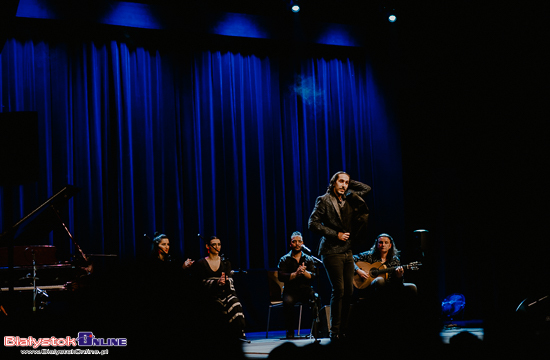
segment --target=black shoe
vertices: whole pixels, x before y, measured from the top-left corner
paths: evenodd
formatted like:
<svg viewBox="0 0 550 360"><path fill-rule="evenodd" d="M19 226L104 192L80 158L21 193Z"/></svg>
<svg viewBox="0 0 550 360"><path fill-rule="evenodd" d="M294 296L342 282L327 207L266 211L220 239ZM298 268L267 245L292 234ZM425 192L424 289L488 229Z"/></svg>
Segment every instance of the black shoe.
<svg viewBox="0 0 550 360"><path fill-rule="evenodd" d="M244 332L243 330L242 335L239 336L239 340L242 342L250 343L250 339L249 341L246 337L246 334Z"/></svg>
<svg viewBox="0 0 550 360"><path fill-rule="evenodd" d="M332 343L333 342L338 342L341 340L341 336L340 338L339 334L334 333L330 333L329 337Z"/></svg>

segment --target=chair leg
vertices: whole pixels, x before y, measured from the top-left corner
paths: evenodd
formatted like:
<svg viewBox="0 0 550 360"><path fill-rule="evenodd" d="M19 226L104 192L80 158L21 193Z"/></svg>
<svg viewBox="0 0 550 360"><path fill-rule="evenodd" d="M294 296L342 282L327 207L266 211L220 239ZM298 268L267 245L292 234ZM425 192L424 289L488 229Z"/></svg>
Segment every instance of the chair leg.
<svg viewBox="0 0 550 360"><path fill-rule="evenodd" d="M268 315L267 323L266 336L266 340L268 337L269 326L270 318L271 306L269 306Z"/></svg>
<svg viewBox="0 0 550 360"><path fill-rule="evenodd" d="M300 335L301 324L302 312L302 304L300 304L299 317L298 331L297 334L299 338Z"/></svg>

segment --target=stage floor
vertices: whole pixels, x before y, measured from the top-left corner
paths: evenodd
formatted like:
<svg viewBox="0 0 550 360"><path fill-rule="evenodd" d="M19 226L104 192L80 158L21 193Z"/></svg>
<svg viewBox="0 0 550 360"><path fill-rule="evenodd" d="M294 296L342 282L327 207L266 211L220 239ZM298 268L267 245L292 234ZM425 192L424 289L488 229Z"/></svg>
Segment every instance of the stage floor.
<svg viewBox="0 0 550 360"><path fill-rule="evenodd" d="M303 346L314 343L315 339L304 337L302 333L300 338L293 339L291 340L285 339L286 331L270 331L267 340L265 337L265 332L247 333L247 338L251 342L248 344L244 343L243 348L246 358L251 359L266 359L272 350L286 342L292 342L298 346ZM320 338L319 341L322 346L330 343L330 338Z"/></svg>
<svg viewBox="0 0 550 360"><path fill-rule="evenodd" d="M314 338L307 338L302 332L300 338L289 340L285 339L286 331L270 331L267 340L264 332L247 333L247 338L251 342L243 344L243 350L247 359L267 359L272 350L286 342L292 342L297 346L303 346L314 343ZM440 336L443 344L448 344L451 337L452 337L462 332L466 331L476 336L481 340L483 340L484 334L484 329L481 327L461 327L463 326L450 329L442 329L440 332ZM322 346L330 343L330 338L320 338L319 341ZM479 324L474 323L474 326Z"/></svg>

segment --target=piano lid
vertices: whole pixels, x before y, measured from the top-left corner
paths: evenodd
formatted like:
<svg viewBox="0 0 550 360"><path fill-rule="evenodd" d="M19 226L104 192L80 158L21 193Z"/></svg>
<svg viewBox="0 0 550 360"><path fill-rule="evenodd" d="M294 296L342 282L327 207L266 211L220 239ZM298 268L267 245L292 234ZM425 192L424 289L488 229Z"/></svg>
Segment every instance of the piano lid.
<svg viewBox="0 0 550 360"><path fill-rule="evenodd" d="M0 246L6 246L10 238L20 243L30 243L48 236L55 226L60 226L60 211L65 208L68 202L81 189L67 184L63 189L51 197L45 202L22 219L5 232L0 235Z"/></svg>

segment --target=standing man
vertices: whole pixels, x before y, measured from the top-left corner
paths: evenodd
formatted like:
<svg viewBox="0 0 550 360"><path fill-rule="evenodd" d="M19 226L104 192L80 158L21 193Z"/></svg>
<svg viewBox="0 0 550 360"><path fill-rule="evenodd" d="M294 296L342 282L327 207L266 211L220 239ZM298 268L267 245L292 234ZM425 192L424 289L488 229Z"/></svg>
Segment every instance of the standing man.
<svg viewBox="0 0 550 360"><path fill-rule="evenodd" d="M298 301L305 305L311 305L315 320L318 309L317 298L315 293L311 286L311 282L315 277L315 268L313 258L302 252L303 239L301 233L296 231L291 236L290 247L291 251L280 259L278 266L278 280L284 283L283 294L283 309L285 320L285 326L287 331L286 338L294 338L294 306Z"/></svg>
<svg viewBox="0 0 550 360"><path fill-rule="evenodd" d="M340 171L332 176L326 194L318 197L308 223L308 229L321 236L319 250L322 260L332 287L330 304L331 308L331 316L330 339L339 341L345 334L353 291L354 262L351 248L353 242L362 226L366 225L368 218L368 210L364 198L372 188L368 185L352 180L347 173Z"/></svg>

